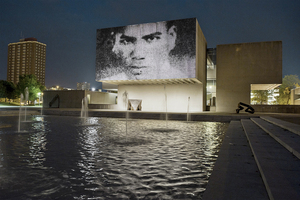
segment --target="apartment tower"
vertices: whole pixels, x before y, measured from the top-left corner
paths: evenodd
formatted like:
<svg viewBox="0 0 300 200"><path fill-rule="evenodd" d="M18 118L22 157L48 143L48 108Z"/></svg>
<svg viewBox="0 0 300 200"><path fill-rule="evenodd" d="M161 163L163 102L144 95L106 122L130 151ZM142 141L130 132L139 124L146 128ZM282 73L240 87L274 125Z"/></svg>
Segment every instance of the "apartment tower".
<svg viewBox="0 0 300 200"><path fill-rule="evenodd" d="M45 73L46 51L46 44L38 42L36 38L26 38L19 41L20 42L12 43L8 44L8 51L7 74L7 81L13 82L16 85L19 81L19 75L27 75L31 74L35 75L38 81L43 85L45 85Z"/></svg>

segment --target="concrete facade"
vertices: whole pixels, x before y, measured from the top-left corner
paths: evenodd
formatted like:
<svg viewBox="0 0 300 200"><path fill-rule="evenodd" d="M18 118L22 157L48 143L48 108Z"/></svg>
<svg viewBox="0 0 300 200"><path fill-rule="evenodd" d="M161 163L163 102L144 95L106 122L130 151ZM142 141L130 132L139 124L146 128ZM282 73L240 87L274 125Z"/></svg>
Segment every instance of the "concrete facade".
<svg viewBox="0 0 300 200"><path fill-rule="evenodd" d="M89 104L117 104L117 93L112 93L91 91L86 91L88 99L89 99Z"/></svg>
<svg viewBox="0 0 300 200"><path fill-rule="evenodd" d="M43 100L43 107L45 108L49 108L49 104L55 97L57 94L59 97L59 101L58 98L54 101L51 107L54 108L81 108L82 106L82 99L86 96L88 97L89 103L90 104L116 104L116 100L117 94L111 93L99 92L95 92L84 90L60 90L56 91L44 91Z"/></svg>
<svg viewBox="0 0 300 200"><path fill-rule="evenodd" d="M216 90L217 95L216 100L216 112L234 112L239 102L250 104L250 100L251 84L263 84L272 85L281 84L282 80L282 41L274 41L270 42L244 43L239 44L217 45L217 72L216 77L217 81Z"/></svg>
<svg viewBox="0 0 300 200"><path fill-rule="evenodd" d="M142 100L142 111L157 112L155 111L165 112L167 107L167 112L187 112L188 106L188 97L190 97L189 110L191 112L202 112L206 110L206 81L207 77L206 56L207 42L197 20L195 18L196 40L196 62L195 70L196 68L195 78L175 79L164 79L142 80L137 80L129 82L125 82L123 81L118 84L118 110L126 110L126 104L123 99L123 95L126 91L128 95L128 99L138 99ZM167 106L165 99L167 95ZM115 85L117 82L114 82ZM166 87L166 90L163 88Z"/></svg>
<svg viewBox="0 0 300 200"><path fill-rule="evenodd" d="M197 19L196 22L196 69L197 79L201 81L202 85L201 91L202 93L202 98L201 102L202 103L198 102L203 105L200 106L203 108L197 111L205 111L206 109L206 96L207 92L206 92L207 72L207 60L206 55L207 43L203 33L199 25ZM195 90L195 92L200 92L200 90Z"/></svg>
<svg viewBox="0 0 300 200"><path fill-rule="evenodd" d="M202 111L203 107L203 84L171 84L169 85L119 85L118 94L118 110L126 110L127 106L126 99L124 94L127 93L127 99L138 99L142 100L142 111L153 111L166 112L166 108L168 112L187 112L188 107L189 105L189 112L197 112ZM187 100L190 96L190 101Z"/></svg>

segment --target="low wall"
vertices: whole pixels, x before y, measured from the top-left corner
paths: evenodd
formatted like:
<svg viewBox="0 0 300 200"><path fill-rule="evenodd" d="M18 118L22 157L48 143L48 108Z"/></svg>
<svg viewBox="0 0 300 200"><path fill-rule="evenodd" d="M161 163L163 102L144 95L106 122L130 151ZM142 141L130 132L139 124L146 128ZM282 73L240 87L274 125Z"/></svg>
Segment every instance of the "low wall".
<svg viewBox="0 0 300 200"><path fill-rule="evenodd" d="M53 90L49 91L44 91L43 100L43 107L45 108L49 108L49 104L56 95L60 96L59 97L59 100L54 101L52 105L52 108L58 108L56 107L63 108L81 108L82 106L82 100L84 96L85 98L85 91L83 90Z"/></svg>
<svg viewBox="0 0 300 200"><path fill-rule="evenodd" d="M88 117L96 117L117 118L121 118L126 119L126 115L130 119L145 119L166 120L166 113L160 112L154 112L132 111L106 111L108 110L100 111L94 111L88 110ZM228 123L232 120L237 120L254 118L258 118L260 115L252 114L217 114L199 113L197 114L191 114L189 119L192 121L197 121L220 122L228 122ZM75 110L61 109L54 109L56 108L50 109L48 108L43 110L43 115L70 116L80 117L80 109ZM187 121L187 113L167 113L168 120L172 120Z"/></svg>
<svg viewBox="0 0 300 200"><path fill-rule="evenodd" d="M261 112L278 113L300 113L300 105L251 105L255 110L255 112Z"/></svg>
<svg viewBox="0 0 300 200"><path fill-rule="evenodd" d="M117 104L89 104L88 107L90 109L115 109L117 108Z"/></svg>
<svg viewBox="0 0 300 200"><path fill-rule="evenodd" d="M111 93L99 92L91 91L87 91L87 95L89 96L89 104L116 104L117 100L117 93Z"/></svg>
<svg viewBox="0 0 300 200"><path fill-rule="evenodd" d="M109 109L114 106L109 107L109 105L118 105L116 104L117 98L117 94L92 91L78 90L61 90L55 91L57 90L49 91L44 91L43 100L43 107L45 108L49 108L49 104L56 95L58 95L59 96L59 102L57 98L57 100L53 102L52 107L53 108L81 108L82 106L82 99L86 96L87 96L89 100L89 104L92 104L90 108L93 109Z"/></svg>

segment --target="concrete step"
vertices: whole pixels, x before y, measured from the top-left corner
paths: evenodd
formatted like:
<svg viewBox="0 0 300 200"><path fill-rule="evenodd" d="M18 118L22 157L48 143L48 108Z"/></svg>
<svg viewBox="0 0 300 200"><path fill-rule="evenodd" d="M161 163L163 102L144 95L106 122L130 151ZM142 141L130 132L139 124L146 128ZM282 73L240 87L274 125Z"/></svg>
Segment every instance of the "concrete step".
<svg viewBox="0 0 300 200"><path fill-rule="evenodd" d="M274 124L268 122L262 119L258 118L251 118L251 120L272 137L282 145L289 151L294 154L294 155L300 159L300 135L298 135L286 129L280 127Z"/></svg>
<svg viewBox="0 0 300 200"><path fill-rule="evenodd" d="M267 116L261 116L260 118L264 119L264 120L274 124L280 127L288 130L296 134L300 135L300 125L298 124L293 123L284 121L282 120Z"/></svg>
<svg viewBox="0 0 300 200"><path fill-rule="evenodd" d="M0 116L18 116L19 114L19 110L9 110L7 111L2 111L0 112ZM40 111L36 109L37 110L27 110L26 115L39 115L40 113ZM23 115L25 114L24 109L24 107L21 114Z"/></svg>
<svg viewBox="0 0 300 200"><path fill-rule="evenodd" d="M268 193L270 199L300 199L300 160L288 151L268 134L249 119L242 119L242 124L250 145L251 149L260 172L264 183Z"/></svg>
<svg viewBox="0 0 300 200"><path fill-rule="evenodd" d="M223 140L218 156L218 158L213 168L213 171L203 196L203 200L217 200L226 199L235 200L248 199L265 200L269 198L255 161L242 126L240 121L231 121Z"/></svg>

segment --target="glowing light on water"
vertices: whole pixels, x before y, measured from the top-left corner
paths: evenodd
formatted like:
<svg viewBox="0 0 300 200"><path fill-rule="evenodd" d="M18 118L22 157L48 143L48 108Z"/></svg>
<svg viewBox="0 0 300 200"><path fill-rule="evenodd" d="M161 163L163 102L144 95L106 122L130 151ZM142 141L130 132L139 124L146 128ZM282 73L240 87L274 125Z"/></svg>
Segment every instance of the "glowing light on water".
<svg viewBox="0 0 300 200"><path fill-rule="evenodd" d="M201 199L214 164L222 138L228 124L212 122L198 122L188 123L176 121L168 121L168 125L174 130L165 129L165 120L129 120L108 118L90 117L85 119L77 117L49 116L35 116L32 123L25 124L29 132L24 134L16 134L8 131L14 128L1 129L0 140L0 167L2 195L19 199L45 198L54 199L60 198L65 199L94 199L99 196L108 199L146 199L150 197L154 199ZM15 117L8 118L0 117L1 124L16 122L19 118ZM18 188L17 195L9 188ZM127 122L128 132L124 131ZM152 131L156 129L162 131Z"/></svg>

